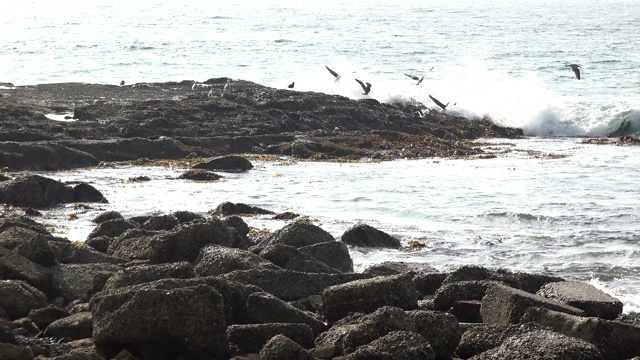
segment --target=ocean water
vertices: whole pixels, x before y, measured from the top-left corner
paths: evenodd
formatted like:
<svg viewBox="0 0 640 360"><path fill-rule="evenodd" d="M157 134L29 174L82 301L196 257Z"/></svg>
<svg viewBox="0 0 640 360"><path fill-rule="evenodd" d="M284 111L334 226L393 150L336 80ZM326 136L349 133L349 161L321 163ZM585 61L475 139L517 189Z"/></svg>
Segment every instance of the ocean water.
<svg viewBox="0 0 640 360"><path fill-rule="evenodd" d="M172 179L185 169L121 167L45 174L59 179L89 181L107 196L111 204L92 209L61 207L47 211L45 221L55 225L57 234L82 241L94 226L89 220L101 210L117 210L127 215L185 210L205 212L224 201L244 202L278 211L294 211L309 216L336 237L358 221L366 222L403 239L423 241L427 246L423 251L351 251L359 270L372 263L388 260L416 261L442 271L468 264L547 273L590 282L623 300L626 311L640 311L640 192L636 184L640 170L640 147L583 144L582 136L640 135L640 10L636 0L590 1L514 0L390 0L301 2L297 1L59 1L29 0L4 4L0 13L0 82L11 82L17 86L43 83L84 82L109 84L192 80L199 81L226 76L281 88L295 81L295 90L324 92L359 99L363 97L356 78L373 84L369 96L383 102L418 101L437 109L429 94L450 105L446 113L473 118L488 117L498 124L521 128L529 138L520 140L494 140L496 149L511 149L493 159L440 159L348 164L296 162L288 158L278 162L257 162L257 169L245 174L233 174L221 183L194 183ZM253 227L275 229L284 223L260 217L246 219ZM579 63L583 68L579 81L565 63ZM143 174L152 178L151 182L129 183L127 178ZM420 87L404 73L425 76ZM344 75L337 84L325 65Z"/></svg>

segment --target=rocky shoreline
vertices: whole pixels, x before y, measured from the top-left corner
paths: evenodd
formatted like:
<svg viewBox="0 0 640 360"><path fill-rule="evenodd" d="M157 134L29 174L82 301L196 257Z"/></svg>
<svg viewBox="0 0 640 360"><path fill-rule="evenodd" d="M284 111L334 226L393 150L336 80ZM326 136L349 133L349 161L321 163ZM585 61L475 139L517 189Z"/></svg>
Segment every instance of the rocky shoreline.
<svg viewBox="0 0 640 360"><path fill-rule="evenodd" d="M94 219L95 229L82 244L55 236L43 225L27 216L60 203L109 201L89 184L66 184L22 170L56 170L92 166L111 161L177 159L237 154L286 155L304 159L341 160L414 158L434 156L481 156L483 152L474 141L482 137L519 137L520 130L497 127L487 120L471 121L434 112L419 116L420 104L382 104L370 99L356 101L337 96L272 89L244 81L235 81L231 91L222 91L227 78L211 79L193 89L193 82L117 86L86 84L52 84L0 89L0 167L18 174L0 178L0 202L21 208L0 215L0 359L128 359L625 359L640 358L640 314L622 314L622 303L590 285L547 275L466 266L449 273L430 272L410 263L383 263L355 273L350 248L391 248L410 252L394 237L363 223L351 227L338 239L305 218L292 213L279 214L244 204L224 203L204 214L182 211L152 216L143 215L127 218L116 212L104 212ZM212 170L247 171L252 164L243 157L231 156L203 162L184 174L184 178L216 180ZM243 217L266 213L282 221L283 227L271 234L250 228ZM69 114L73 121L49 120L45 114Z"/></svg>

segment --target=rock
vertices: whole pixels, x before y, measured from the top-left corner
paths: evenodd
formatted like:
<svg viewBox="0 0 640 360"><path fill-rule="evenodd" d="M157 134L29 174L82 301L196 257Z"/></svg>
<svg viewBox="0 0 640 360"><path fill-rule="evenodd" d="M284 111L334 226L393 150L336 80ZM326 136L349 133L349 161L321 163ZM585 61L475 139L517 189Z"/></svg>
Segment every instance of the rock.
<svg viewBox="0 0 640 360"><path fill-rule="evenodd" d="M274 244L288 245L297 248L313 245L335 240L332 235L318 226L304 222L296 222L286 225L273 233L264 244L259 244L262 248Z"/></svg>
<svg viewBox="0 0 640 360"><path fill-rule="evenodd" d="M182 179L198 181L216 181L222 178L222 176L210 171L201 169L190 169L183 173L176 178Z"/></svg>
<svg viewBox="0 0 640 360"><path fill-rule="evenodd" d="M80 183L73 187L73 202L89 202L104 203L108 203L108 201L101 192L91 185L84 183Z"/></svg>
<svg viewBox="0 0 640 360"><path fill-rule="evenodd" d="M4 343L0 343L0 355L3 360L33 360L34 358L31 348L12 344Z"/></svg>
<svg viewBox="0 0 640 360"><path fill-rule="evenodd" d="M268 292L285 301L289 301L296 300L319 294L326 288L333 285L341 284L356 280L370 278L370 275L352 273L348 274L334 274L306 273L288 270L244 270L234 271L222 276L223 279L254 285Z"/></svg>
<svg viewBox="0 0 640 360"><path fill-rule="evenodd" d="M343 243L339 241L327 241L297 248L300 252L310 256L342 272L353 272L353 261L351 257L347 246Z"/></svg>
<svg viewBox="0 0 640 360"><path fill-rule="evenodd" d="M481 305L481 301L475 300L456 300L451 308L447 312L451 314L457 318L459 322L472 323L481 323L482 319L480 313Z"/></svg>
<svg viewBox="0 0 640 360"><path fill-rule="evenodd" d="M245 158L240 156L226 156L222 157L216 158L201 163L195 164L192 168L199 169L216 170L220 171L235 172L242 172L247 171L253 168L253 166L251 162Z"/></svg>
<svg viewBox="0 0 640 360"><path fill-rule="evenodd" d="M309 325L312 329L315 336L325 330L326 326L320 319L313 316L310 313L304 312L268 293L264 292L255 292L250 294L247 300L247 314L248 320L252 323L301 323Z"/></svg>
<svg viewBox="0 0 640 360"><path fill-rule="evenodd" d="M147 265L140 265L128 267L118 271L107 279L103 289L108 290L134 285L146 283L167 278L174 278L185 279L196 277L192 264L188 262L178 262L174 263Z"/></svg>
<svg viewBox="0 0 640 360"><path fill-rule="evenodd" d="M54 282L62 289L62 296L65 300L70 301L80 298L85 298L89 296L94 286L94 278L100 274L105 273L112 273L120 269L117 265L105 263L93 263L89 264L62 264L52 267L53 278Z"/></svg>
<svg viewBox="0 0 640 360"><path fill-rule="evenodd" d="M52 284L52 274L49 269L32 262L26 258L10 250L0 247L0 279L22 280L42 291L50 297L55 297L60 294L60 289L54 284Z"/></svg>
<svg viewBox="0 0 640 360"><path fill-rule="evenodd" d="M124 218L119 212L115 211L107 211L99 214L91 220L93 223L100 224L106 221L118 219L124 219Z"/></svg>
<svg viewBox="0 0 640 360"><path fill-rule="evenodd" d="M536 323L527 323L523 324L495 325L478 324L464 331L454 354L463 359L467 359L491 349L498 347L508 338L512 336L518 336L536 330L545 330L546 328Z"/></svg>
<svg viewBox="0 0 640 360"><path fill-rule="evenodd" d="M365 314L357 313L342 319L334 324L330 329L322 333L316 337L315 342L316 347L336 346L341 354L348 354L354 352L357 348L394 331L415 331L414 325L409 316L400 308L384 306L369 314Z"/></svg>
<svg viewBox="0 0 640 360"><path fill-rule="evenodd" d="M267 214L273 214L273 212L271 211L241 203L223 202L216 207L212 212L214 214L219 216L242 215Z"/></svg>
<svg viewBox="0 0 640 360"><path fill-rule="evenodd" d="M364 346L366 348L370 349L376 353L381 353L386 352L392 355L393 359L402 360L412 360L416 359L431 360L436 359L434 352L430 344L420 335L414 332L408 331L393 331Z"/></svg>
<svg viewBox="0 0 640 360"><path fill-rule="evenodd" d="M0 162L11 170L16 171L30 170L37 171L55 171L83 167L88 167L97 165L101 162L91 154L54 143L28 142L0 142Z"/></svg>
<svg viewBox="0 0 640 360"><path fill-rule="evenodd" d="M119 236L125 232L130 229L136 228L138 225L130 221L123 218L114 218L114 219L101 222L91 232L86 239L90 239L98 237L103 236L114 238Z"/></svg>
<svg viewBox="0 0 640 360"><path fill-rule="evenodd" d="M600 353L597 348L583 340L576 339L553 332L544 330L539 330L526 333L522 335L511 337L505 341L498 347L471 358L475 360L504 359L519 359L542 360L552 359L575 360L602 360L606 359Z"/></svg>
<svg viewBox="0 0 640 360"><path fill-rule="evenodd" d="M133 134L127 134L121 138L116 138L120 136L114 136L114 138L103 140L89 140L83 139L62 141L61 144L67 147L91 154L95 158L107 162L124 161L140 159L177 159L186 157L189 153L183 149L184 145L176 140L166 137L155 140L146 138L138 137Z"/></svg>
<svg viewBox="0 0 640 360"><path fill-rule="evenodd" d="M232 353L239 354L255 353L259 352L270 339L277 335L283 335L305 348L309 348L313 347L314 341L313 331L308 325L297 323L274 323L270 324L255 324L233 325L228 326L227 331L230 346Z"/></svg>
<svg viewBox="0 0 640 360"><path fill-rule="evenodd" d="M84 244L73 243L67 240L65 241L49 241L49 245L52 249L55 255L57 262L61 264L69 263L74 264L81 264L102 263L117 264L125 262L127 260L116 257L97 251L93 248Z"/></svg>
<svg viewBox="0 0 640 360"><path fill-rule="evenodd" d="M51 360L105 360L103 357L92 351L94 349L82 347L84 348L79 348L69 351L69 353L55 357ZM129 360L135 360L133 359L126 359Z"/></svg>
<svg viewBox="0 0 640 360"><path fill-rule="evenodd" d="M17 226L28 229L41 234L48 236L52 236L50 232L41 224L27 217L23 216L13 216L15 215L5 216L0 213L0 233L1 233L13 227Z"/></svg>
<svg viewBox="0 0 640 360"><path fill-rule="evenodd" d="M442 273L418 272L413 278L413 282L415 287L418 292L422 297L435 294L437 290L441 287L448 274Z"/></svg>
<svg viewBox="0 0 640 360"><path fill-rule="evenodd" d="M405 274L385 277L378 277L371 279L358 280L326 288L322 293L323 307L323 312L330 324L352 312L362 312L367 313L372 312L381 307L386 306L392 306L401 308L407 310L417 309L417 298L416 293L410 274Z"/></svg>
<svg viewBox="0 0 640 360"><path fill-rule="evenodd" d="M428 265L420 263L412 263L396 261L385 261L385 262L374 264L366 268L363 272L377 276L384 276L395 275L408 272L417 272L425 270L425 268L430 268Z"/></svg>
<svg viewBox="0 0 640 360"><path fill-rule="evenodd" d="M479 266L467 265L459 268L451 273L444 281L445 284L450 282L465 281L493 280L502 282L514 288L522 290L531 293L535 293L546 283L565 281L562 278L544 275L521 273L514 273L504 269L490 270Z"/></svg>
<svg viewBox="0 0 640 360"><path fill-rule="evenodd" d="M0 322L0 343L4 343L18 345L15 335L11 326L9 326L10 323L7 324Z"/></svg>
<svg viewBox="0 0 640 360"><path fill-rule="evenodd" d="M59 339L75 340L88 338L92 337L92 318L90 312L80 312L57 320L48 325L44 333L45 335Z"/></svg>
<svg viewBox="0 0 640 360"><path fill-rule="evenodd" d="M155 231L166 230L170 230L176 227L180 223L178 219L174 216L170 214L164 215L153 216L146 220L140 227L147 230Z"/></svg>
<svg viewBox="0 0 640 360"><path fill-rule="evenodd" d="M270 244L260 251L260 256L278 266L284 269L306 272L323 273L333 274L331 273L340 273L340 271L331 267L326 264L319 261L312 257L301 252L294 247L280 244Z"/></svg>
<svg viewBox="0 0 640 360"><path fill-rule="evenodd" d="M291 212L283 212L285 213L281 213L275 214L272 218L272 219L277 220L292 220L299 217L301 215Z"/></svg>
<svg viewBox="0 0 640 360"><path fill-rule="evenodd" d="M93 318L93 336L97 346L125 346L149 342L171 344L186 351L192 351L198 353L206 353L214 357L226 357L228 352L223 296L211 286L204 285L177 287L160 286L159 281L96 294L91 298L90 306Z"/></svg>
<svg viewBox="0 0 640 360"><path fill-rule="evenodd" d="M591 317L597 317L610 320L616 319L622 313L623 305L621 301L609 295L589 284L584 282L571 281L548 283L536 293L548 299L552 299L583 310L585 311L585 315Z"/></svg>
<svg viewBox="0 0 640 360"><path fill-rule="evenodd" d="M312 360L314 359L307 350L287 337L279 334L270 339L263 347L260 351L259 355L261 360Z"/></svg>
<svg viewBox="0 0 640 360"><path fill-rule="evenodd" d="M480 300L484 297L487 290L491 285L500 284L499 282L491 280L480 280L476 281L461 281L444 283L436 292L434 296L434 307L436 310L447 311L454 305L456 301L463 300Z"/></svg>
<svg viewBox="0 0 640 360"><path fill-rule="evenodd" d="M205 220L204 216L190 211L183 210L181 211L176 211L171 213L172 215L178 219L180 223L188 223L197 220Z"/></svg>
<svg viewBox="0 0 640 360"><path fill-rule="evenodd" d="M85 240L84 245L92 248L99 252L104 253L108 251L109 246L113 240L113 238L106 236L99 236L97 237L89 238Z"/></svg>
<svg viewBox="0 0 640 360"><path fill-rule="evenodd" d="M638 312L631 312L626 314L622 314L615 320L625 323L636 326L636 327L640 327L640 313Z"/></svg>
<svg viewBox="0 0 640 360"><path fill-rule="evenodd" d="M19 226L14 226L0 233L0 246L7 248L42 266L46 267L56 264L55 256L47 241L51 236L47 235Z"/></svg>
<svg viewBox="0 0 640 360"><path fill-rule="evenodd" d="M114 256L135 260L148 260L152 263L164 263L184 261L194 262L202 247L209 244L215 244L228 247L232 247L236 242L231 231L217 218L209 218L209 219L182 224L170 231L150 235L143 233L138 237L133 234L119 237L112 242L108 252Z"/></svg>
<svg viewBox="0 0 640 360"><path fill-rule="evenodd" d="M73 202L73 189L60 182L38 175L23 175L11 180L0 183L0 202L16 206L40 208L44 208L64 203L69 203Z"/></svg>
<svg viewBox="0 0 640 360"><path fill-rule="evenodd" d="M232 215L224 218L222 220L225 225L232 227L237 231L239 235L246 239L250 229L246 223L240 216L236 215Z"/></svg>
<svg viewBox="0 0 640 360"><path fill-rule="evenodd" d="M10 319L16 319L26 317L31 310L41 308L46 306L47 297L44 293L23 281L15 280L0 280L0 307L5 310L5 316Z"/></svg>
<svg viewBox="0 0 640 360"><path fill-rule="evenodd" d="M506 286L498 284L494 284L489 286L483 299L480 312L484 323L491 324L500 324L505 325L509 323L516 323L520 322L521 318L528 309L534 307L540 307L580 316L584 316L584 311L553 300L548 299Z"/></svg>
<svg viewBox="0 0 640 360"><path fill-rule="evenodd" d="M640 327L627 324L616 321L612 321L598 318L577 316L547 309L539 308L532 308L524 315L523 320L536 322L544 326L549 326L555 331L571 337L584 340L596 346L605 359L616 359L623 360L632 358L640 355Z"/></svg>
<svg viewBox="0 0 640 360"><path fill-rule="evenodd" d="M279 270L278 266L251 252L243 250L215 245L211 245L203 248L194 263L194 271L198 276L219 275L228 273L237 270L249 270L254 269L259 270L264 269L275 270Z"/></svg>
<svg viewBox="0 0 640 360"><path fill-rule="evenodd" d="M400 241L384 232L365 224L357 224L346 230L341 237L341 241L348 245L360 247L387 248L400 248L401 246Z"/></svg>
<svg viewBox="0 0 640 360"><path fill-rule="evenodd" d="M27 317L41 329L44 329L52 322L70 315L68 311L53 305L49 305L49 306L37 309L34 309L30 311Z"/></svg>
<svg viewBox="0 0 640 360"><path fill-rule="evenodd" d="M406 312L409 318L413 321L416 333L421 335L429 344L435 359L450 359L453 355L460 341L462 334L462 330L456 318L450 314L434 311L413 310Z"/></svg>

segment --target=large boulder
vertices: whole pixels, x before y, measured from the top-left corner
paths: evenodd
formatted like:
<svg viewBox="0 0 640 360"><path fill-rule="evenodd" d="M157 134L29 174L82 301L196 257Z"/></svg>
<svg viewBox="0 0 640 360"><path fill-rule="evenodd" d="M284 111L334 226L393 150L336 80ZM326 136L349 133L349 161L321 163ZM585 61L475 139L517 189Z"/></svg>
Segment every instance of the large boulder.
<svg viewBox="0 0 640 360"><path fill-rule="evenodd" d="M278 266L251 252L244 250L214 245L210 245L201 249L200 253L194 263L194 271L199 276L219 275L231 272L237 270L263 269L278 270Z"/></svg>
<svg viewBox="0 0 640 360"><path fill-rule="evenodd" d="M37 264L47 267L56 264L55 254L47 242L52 237L21 226L13 226L0 233L0 246L12 250Z"/></svg>
<svg viewBox="0 0 640 360"><path fill-rule="evenodd" d="M240 156L226 156L222 157L216 158L209 160L193 165L193 168L198 169L216 170L220 171L231 172L242 172L247 171L253 168L253 166L251 162L245 158Z"/></svg>
<svg viewBox="0 0 640 360"><path fill-rule="evenodd" d="M491 324L500 324L505 325L511 323L519 323L527 310L533 307L540 307L580 316L584 316L584 311L577 308L566 305L562 303L503 285L497 284L492 284L487 290L483 298L480 313L484 323Z"/></svg>
<svg viewBox="0 0 640 360"><path fill-rule="evenodd" d="M0 247L0 279L5 279L22 280L42 291L50 297L54 297L60 295L60 288L52 282L53 277L50 269L37 264L22 256L10 250Z"/></svg>
<svg viewBox="0 0 640 360"><path fill-rule="evenodd" d="M456 301L463 300L481 300L490 286L496 284L500 284L499 282L491 280L479 280L477 281L460 281L444 283L436 292L434 296L434 307L436 310L447 311L454 305Z"/></svg>
<svg viewBox="0 0 640 360"><path fill-rule="evenodd" d="M315 358L303 347L284 335L278 334L269 340L260 351L259 356L260 360L314 360Z"/></svg>
<svg viewBox="0 0 640 360"><path fill-rule="evenodd" d="M305 272L328 273L341 273L338 269L333 268L326 264L312 257L301 252L296 247L279 244L272 244L267 246L260 251L260 256L268 260L281 268Z"/></svg>
<svg viewBox="0 0 640 360"><path fill-rule="evenodd" d="M478 266L472 265L465 265L455 270L446 277L443 283L463 281L469 281L492 280L502 282L514 288L522 290L531 293L535 293L545 284L553 282L561 282L565 279L547 275L533 274L518 272L514 273L505 269L501 269L493 270Z"/></svg>
<svg viewBox="0 0 640 360"><path fill-rule="evenodd" d="M543 286L537 293L538 295L561 302L574 307L584 310L586 315L590 317L597 317L610 320L616 319L622 313L623 305L621 301L609 295L589 284L584 282L572 281L559 282L549 283Z"/></svg>
<svg viewBox="0 0 640 360"><path fill-rule="evenodd" d="M470 359L477 360L510 359L544 360L551 359L576 360L603 360L605 359L596 347L583 340L570 337L550 331L544 330L526 332L525 334L513 336L505 341L498 347L473 357Z"/></svg>
<svg viewBox="0 0 640 360"><path fill-rule="evenodd" d="M535 323L530 322L523 324L493 325L477 324L465 330L455 351L456 356L463 359L468 359L474 356L499 346L509 337L521 335L525 333L537 330L543 330L547 328Z"/></svg>
<svg viewBox="0 0 640 360"><path fill-rule="evenodd" d="M259 352L270 339L277 335L283 335L307 349L313 347L314 341L313 331L308 325L299 323L266 323L264 324L245 324L231 325L227 328L227 332L230 348L232 354L240 354L255 353Z"/></svg>
<svg viewBox="0 0 640 360"><path fill-rule="evenodd" d="M118 265L106 263L92 263L88 264L62 264L52 267L53 279L56 284L61 288L62 295L65 300L70 301L80 298L87 298L93 292L95 277L105 273L113 273L121 269Z"/></svg>
<svg viewBox="0 0 640 360"><path fill-rule="evenodd" d="M49 305L49 306L42 308L31 310L28 315L28 319L29 319L40 328L44 329L51 323L59 319L69 316L71 314L66 310L53 305Z"/></svg>
<svg viewBox="0 0 640 360"><path fill-rule="evenodd" d="M187 262L178 262L174 263L130 266L118 271L107 279L103 289L107 290L150 282L162 279L169 278L188 279L196 276L191 263Z"/></svg>
<svg viewBox="0 0 640 360"><path fill-rule="evenodd" d="M407 331L393 331L385 335L360 348L367 348L371 350L375 353L380 353L385 352L391 354L395 360L413 360L417 359L426 360L431 360L436 359L434 351L428 341L418 333Z"/></svg>
<svg viewBox="0 0 640 360"><path fill-rule="evenodd" d="M220 216L243 215L275 214L272 211L252 206L242 203L223 202L210 212L216 215Z"/></svg>
<svg viewBox="0 0 640 360"><path fill-rule="evenodd" d="M293 222L276 231L267 239L265 243L261 243L259 247L265 247L269 245L278 244L292 246L296 248L299 248L335 240L332 235L318 226L307 222Z"/></svg>
<svg viewBox="0 0 640 360"><path fill-rule="evenodd" d="M453 355L460 341L463 331L458 321L453 315L442 312L434 311L412 310L414 311L407 311L407 314L414 324L415 332L419 334L430 343L436 359L450 359Z"/></svg>
<svg viewBox="0 0 640 360"><path fill-rule="evenodd" d="M344 232L341 238L341 241L348 245L361 247L380 248L400 248L401 244L398 239L384 232L366 224L356 224Z"/></svg>
<svg viewBox="0 0 640 360"><path fill-rule="evenodd" d="M86 167L98 165L101 161L92 155L85 152L50 142L45 143L35 142L2 142L0 145L0 163L13 170L55 171L80 167Z"/></svg>
<svg viewBox="0 0 640 360"><path fill-rule="evenodd" d="M105 236L113 238L117 237L126 232L127 230L135 228L139 225L131 221L125 219L121 217L114 217L113 219L107 220L102 220L90 233L87 238L90 239Z"/></svg>
<svg viewBox="0 0 640 360"><path fill-rule="evenodd" d="M299 251L312 257L342 272L354 272L353 261L351 257L347 245L340 241L327 241L297 248Z"/></svg>
<svg viewBox="0 0 640 360"><path fill-rule="evenodd" d="M88 185L83 185L77 194L73 188L58 181L38 175L28 175L20 176L12 180L0 182L0 203L4 203L16 206L39 208L45 208L64 203L70 203L76 201L86 201L80 196L84 194L92 194L86 202L107 202L103 196L97 196L95 192L87 190Z"/></svg>
<svg viewBox="0 0 640 360"><path fill-rule="evenodd" d="M28 316L31 310L45 307L47 299L46 295L37 289L22 281L14 280L0 280L0 308L5 309L5 316L12 320Z"/></svg>
<svg viewBox="0 0 640 360"><path fill-rule="evenodd" d="M352 312L357 312L370 313L381 307L386 306L398 307L407 310L417 309L417 295L410 274L403 274L384 277L378 277L370 279L359 280L329 287L322 292L323 312L328 321L332 323Z"/></svg>
<svg viewBox="0 0 640 360"><path fill-rule="evenodd" d="M247 303L247 317L250 323L303 323L309 325L313 330L315 336L325 330L326 326L319 318L310 313L302 311L295 307L266 292L254 292L248 296Z"/></svg>
<svg viewBox="0 0 640 360"><path fill-rule="evenodd" d="M171 344L188 352L203 353L222 358L227 356L228 350L223 296L213 287L204 285L173 287L168 283L154 282L99 293L93 296L90 303L91 312L93 317L93 337L97 346L126 346L144 343L160 343Z"/></svg>
<svg viewBox="0 0 640 360"><path fill-rule="evenodd" d="M568 336L584 340L596 346L605 359L620 360L624 360L640 356L640 327L635 326L616 321L612 321L598 318L577 316L542 308L532 308L527 312L523 318L524 321L533 321L545 326L549 326L555 331Z"/></svg>
<svg viewBox="0 0 640 360"><path fill-rule="evenodd" d="M90 312L79 312L57 320L48 325L44 331L44 335L59 339L76 340L88 338L92 337L92 318Z"/></svg>

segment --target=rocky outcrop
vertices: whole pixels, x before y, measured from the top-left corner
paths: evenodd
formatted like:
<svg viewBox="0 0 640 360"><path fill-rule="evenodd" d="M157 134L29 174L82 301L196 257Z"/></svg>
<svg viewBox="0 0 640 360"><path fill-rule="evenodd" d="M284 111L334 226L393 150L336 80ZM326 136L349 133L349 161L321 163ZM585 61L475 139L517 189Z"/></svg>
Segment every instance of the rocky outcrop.
<svg viewBox="0 0 640 360"><path fill-rule="evenodd" d="M223 171L230 172L244 172L249 170L253 168L253 164L247 159L241 156L227 156L223 157L216 158L195 164L193 167L195 169L202 169Z"/></svg>
<svg viewBox="0 0 640 360"><path fill-rule="evenodd" d="M552 299L583 310L586 316L611 320L615 319L622 313L623 307L622 302L587 283L574 281L566 281L564 282L549 283L544 286L536 293L546 298Z"/></svg>
<svg viewBox="0 0 640 360"><path fill-rule="evenodd" d="M25 175L0 183L0 203L4 203L16 206L40 208L44 208L64 203L79 202L98 202L105 203L108 201L97 190L90 185L86 184L78 184L73 187L68 186L58 181L37 175Z"/></svg>
<svg viewBox="0 0 640 360"><path fill-rule="evenodd" d="M345 231L341 238L341 241L348 245L361 247L384 248L400 248L401 246L400 241L396 238L384 232L374 228L366 224L357 224Z"/></svg>

